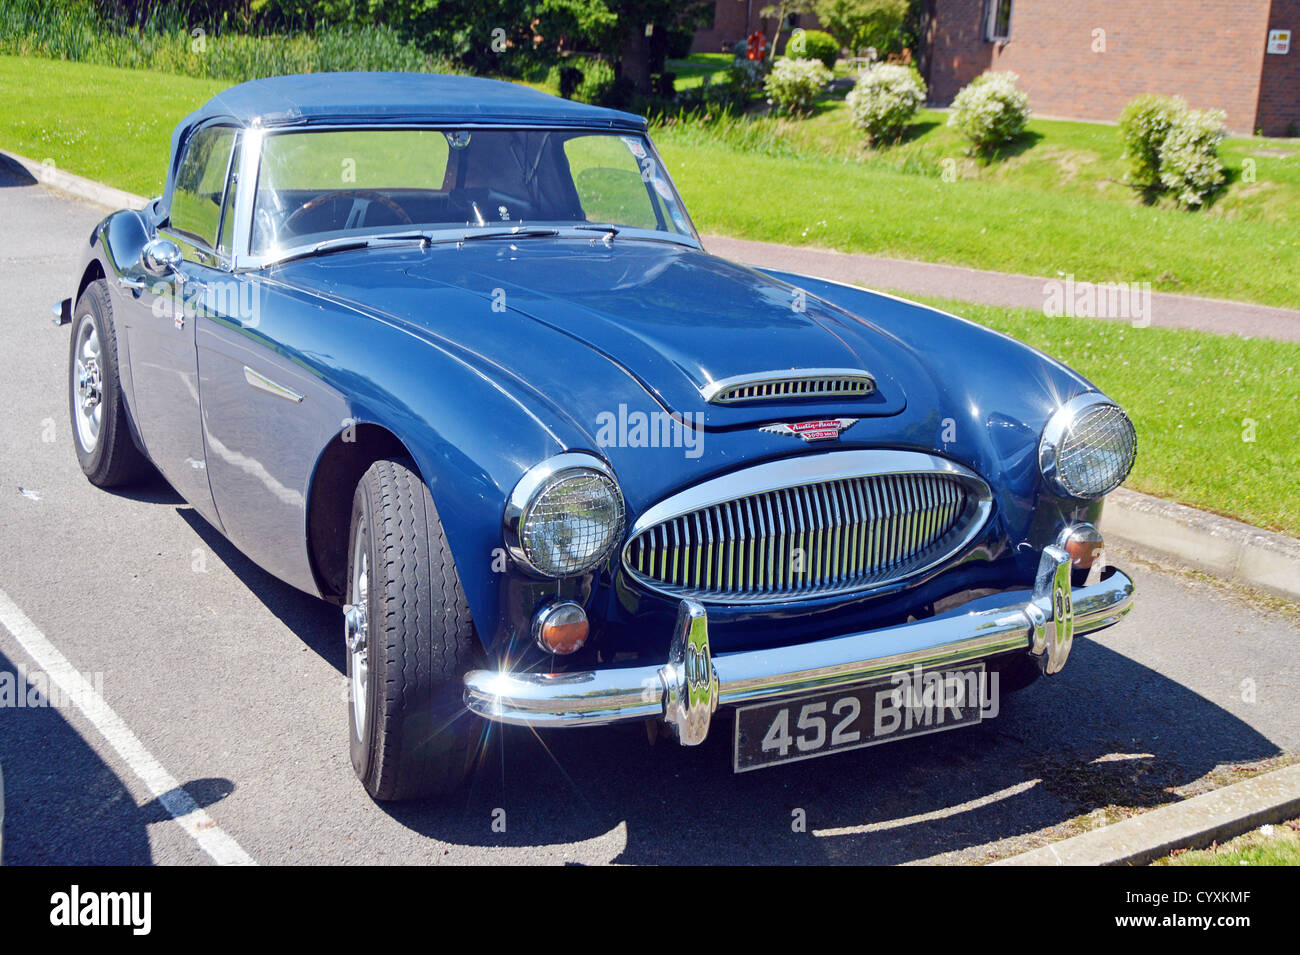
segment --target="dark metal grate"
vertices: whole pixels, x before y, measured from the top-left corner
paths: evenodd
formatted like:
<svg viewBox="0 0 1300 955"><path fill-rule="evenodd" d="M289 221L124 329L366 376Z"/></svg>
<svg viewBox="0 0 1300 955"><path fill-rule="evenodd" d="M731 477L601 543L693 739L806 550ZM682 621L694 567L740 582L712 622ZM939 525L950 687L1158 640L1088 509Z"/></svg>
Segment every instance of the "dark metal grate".
<svg viewBox="0 0 1300 955"><path fill-rule="evenodd" d="M965 539L978 513L969 505L972 492L963 480L947 473L905 473L862 476L760 492L706 507L665 520L638 533L624 549L624 566L636 577L659 591L707 600L744 603L857 591L888 584L917 572L948 556L955 542Z"/></svg>

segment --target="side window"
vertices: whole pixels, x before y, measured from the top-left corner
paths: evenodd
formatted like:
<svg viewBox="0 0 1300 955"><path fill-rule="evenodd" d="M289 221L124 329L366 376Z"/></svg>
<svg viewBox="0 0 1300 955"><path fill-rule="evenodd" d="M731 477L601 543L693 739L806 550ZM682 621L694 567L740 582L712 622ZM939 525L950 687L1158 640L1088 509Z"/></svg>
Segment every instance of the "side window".
<svg viewBox="0 0 1300 955"><path fill-rule="evenodd" d="M177 174L169 216L172 229L210 248L216 248L224 193L235 137L235 130L222 127L212 127L198 132L191 137Z"/></svg>

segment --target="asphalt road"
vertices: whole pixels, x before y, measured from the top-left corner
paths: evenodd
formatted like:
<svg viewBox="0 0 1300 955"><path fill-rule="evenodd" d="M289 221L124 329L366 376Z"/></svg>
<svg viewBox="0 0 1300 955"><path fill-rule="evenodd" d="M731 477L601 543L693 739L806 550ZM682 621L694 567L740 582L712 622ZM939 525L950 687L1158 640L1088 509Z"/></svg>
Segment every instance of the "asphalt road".
<svg viewBox="0 0 1300 955"><path fill-rule="evenodd" d="M210 863L212 859L170 815L179 795L203 807L210 818L191 828L223 832L258 863L727 863L976 861L1036 843L1071 819L1106 804L1151 805L1221 767L1256 762L1300 749L1300 627L1294 614L1250 603L1241 593L1124 558L1137 581L1139 601L1125 624L1077 642L1066 672L1004 701L999 718L977 727L733 777L725 730L697 749L648 745L641 725L534 737L520 730L493 734L470 788L451 799L422 805L382 806L370 801L354 778L347 756L341 613L271 579L233 549L162 483L123 495L98 491L85 481L76 465L64 393L69 330L50 325L48 305L69 293L79 249L102 212L49 194L18 175L0 174L0 589L72 666L98 683L112 712L183 791L160 799L76 707L0 708L0 759L5 781L6 863ZM40 668L16 635L0 625L0 672Z"/></svg>

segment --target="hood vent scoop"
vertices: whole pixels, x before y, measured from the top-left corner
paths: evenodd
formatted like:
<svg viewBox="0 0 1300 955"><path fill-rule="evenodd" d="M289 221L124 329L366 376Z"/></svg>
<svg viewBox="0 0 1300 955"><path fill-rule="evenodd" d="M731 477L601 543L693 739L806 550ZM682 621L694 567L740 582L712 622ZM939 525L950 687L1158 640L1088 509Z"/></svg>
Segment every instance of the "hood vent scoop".
<svg viewBox="0 0 1300 955"><path fill-rule="evenodd" d="M805 399L846 398L863 398L872 395L876 389L876 381L870 373L856 369L793 369L742 375L714 381L700 389L706 402L717 404L728 404Z"/></svg>

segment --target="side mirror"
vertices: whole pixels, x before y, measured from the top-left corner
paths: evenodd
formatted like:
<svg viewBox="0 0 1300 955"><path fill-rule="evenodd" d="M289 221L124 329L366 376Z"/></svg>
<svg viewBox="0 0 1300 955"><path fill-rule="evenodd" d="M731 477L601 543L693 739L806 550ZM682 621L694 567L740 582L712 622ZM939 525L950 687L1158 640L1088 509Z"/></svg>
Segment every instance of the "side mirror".
<svg viewBox="0 0 1300 955"><path fill-rule="evenodd" d="M183 258L180 248L172 241L160 238L154 238L145 245L141 254L141 263L145 271L156 277L167 277L177 272Z"/></svg>

